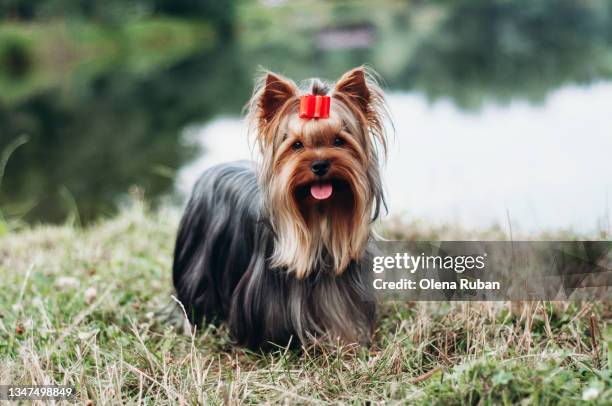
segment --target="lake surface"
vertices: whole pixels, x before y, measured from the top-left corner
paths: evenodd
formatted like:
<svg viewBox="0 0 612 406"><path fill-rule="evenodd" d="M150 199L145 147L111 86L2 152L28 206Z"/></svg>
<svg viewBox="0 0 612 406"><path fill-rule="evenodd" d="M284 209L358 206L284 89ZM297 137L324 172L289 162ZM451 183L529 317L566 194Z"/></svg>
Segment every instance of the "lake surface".
<svg viewBox="0 0 612 406"><path fill-rule="evenodd" d="M477 113L463 112L449 101L430 103L419 93L391 93L388 97L396 131L391 140L389 158L384 172L390 215L397 215L407 220L418 219L434 224L454 223L471 228L487 227L498 224L506 228L510 219L514 230L533 232L568 228L585 234L610 227L612 180L612 145L611 120L612 82L602 82L583 87L573 86L562 87L551 94L542 105L534 105L518 101L505 106L487 104ZM184 136L200 143L206 153L180 170L177 182L178 191L187 195L202 170L222 162L255 157L247 141L245 123L239 118L223 117L203 126L189 129Z"/></svg>
<svg viewBox="0 0 612 406"><path fill-rule="evenodd" d="M368 63L383 77L396 132L390 143L390 155L384 172L390 215L440 224L449 222L476 228L498 224L527 232L568 228L591 235L601 229L610 233L612 160L612 3L601 0L586 2L541 0L531 2L478 0L467 2L443 1L407 5L402 1L389 1L378 7L366 2L314 2L308 7L294 2L244 2L222 21L223 30L215 32L211 21L194 19L126 19L109 26L88 20L39 21L26 26L16 22L0 24L0 152L9 151L21 135L29 140L10 155L0 187L0 222L60 222L76 218L85 223L114 214L136 187L152 205L182 205L199 172L215 163L252 156L239 112L249 98L259 65L299 80L315 76L333 80L352 67Z"/></svg>

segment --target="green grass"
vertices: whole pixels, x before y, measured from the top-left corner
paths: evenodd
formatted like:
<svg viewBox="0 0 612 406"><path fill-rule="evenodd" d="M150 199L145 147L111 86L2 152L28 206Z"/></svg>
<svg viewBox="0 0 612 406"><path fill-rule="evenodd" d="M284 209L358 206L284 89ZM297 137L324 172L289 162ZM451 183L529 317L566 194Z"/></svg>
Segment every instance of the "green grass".
<svg viewBox="0 0 612 406"><path fill-rule="evenodd" d="M209 327L192 337L157 319L153 314L171 302L170 271L174 235L179 214L175 211L151 212L138 202L115 217L83 229L72 226L37 226L11 232L0 239L0 384L29 384L57 383L76 386L80 404L90 400L95 404L138 403L160 404L273 403L304 403L339 402L362 405L365 401L434 404L549 404L612 403L611 379L605 338L611 309L608 303L388 303L383 306L383 317L371 348L314 348L298 353L281 348L271 353L253 353L231 345L225 329Z"/></svg>

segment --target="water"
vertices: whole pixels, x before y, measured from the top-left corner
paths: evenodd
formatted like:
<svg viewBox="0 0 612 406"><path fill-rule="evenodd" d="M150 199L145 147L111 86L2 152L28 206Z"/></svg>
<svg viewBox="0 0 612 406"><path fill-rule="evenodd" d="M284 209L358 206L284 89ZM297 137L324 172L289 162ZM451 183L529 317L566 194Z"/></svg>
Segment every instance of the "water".
<svg viewBox="0 0 612 406"><path fill-rule="evenodd" d="M610 195L612 191L612 167L610 156L612 149L610 102L612 98L612 82L603 82L584 87L568 86L555 90L541 106L519 101L503 106L488 104L477 113L463 112L448 100L430 103L419 93L391 93L388 98L397 134L391 140L389 158L384 172L390 215L426 221L433 224L455 223L472 228L487 227L497 224L507 226L509 218L514 229L529 232L564 229L587 233L609 227ZM239 118L223 117L201 127L189 129L184 136L197 140L207 153L182 169L177 180L177 189L186 195L200 173L208 167L223 162L257 157L247 141L245 123Z"/></svg>
<svg viewBox="0 0 612 406"><path fill-rule="evenodd" d="M528 232L564 228L586 233L610 229L611 150L612 6L609 1L540 0L526 3L516 0L475 1L465 2L447 1L407 4L391 1L378 8L367 2L316 2L308 7L291 3L244 2L233 12L214 20L124 18L105 28L98 19L36 20L27 28L18 21L0 23L0 152L22 134L30 140L11 155L0 188L0 222L62 222L77 215L85 223L113 215L136 185L151 203L181 206L196 177L207 165L251 156L240 111L251 95L253 79L260 65L297 79L319 76L333 80L350 68L366 63L376 68L384 80L396 128L384 174L391 215L440 224L450 222L476 228L499 224ZM358 41L345 40L358 32Z"/></svg>

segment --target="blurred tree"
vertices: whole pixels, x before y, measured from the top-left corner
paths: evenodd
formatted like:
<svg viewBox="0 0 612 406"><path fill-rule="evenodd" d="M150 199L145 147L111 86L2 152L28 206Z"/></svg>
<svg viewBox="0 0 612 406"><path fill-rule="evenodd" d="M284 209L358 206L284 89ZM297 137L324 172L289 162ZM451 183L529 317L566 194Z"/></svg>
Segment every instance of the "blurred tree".
<svg viewBox="0 0 612 406"><path fill-rule="evenodd" d="M201 0L151 0L154 5L154 9L156 13L178 16L188 18L200 18L208 20L214 23L223 37L229 37L232 33L233 22L235 17L235 1Z"/></svg>
<svg viewBox="0 0 612 406"><path fill-rule="evenodd" d="M447 16L438 30L423 39L412 58L398 79L402 83L409 83L424 91L432 98L450 96L464 107L479 107L484 99L492 95L498 100L509 100L518 95L535 101L542 100L550 90L569 82L583 83L612 75L612 18L610 2L599 0L586 2L571 0L543 0L531 2L500 0L460 0L448 2Z"/></svg>
<svg viewBox="0 0 612 406"><path fill-rule="evenodd" d="M332 80L351 67L367 62L380 71L391 89L418 90L432 99L449 97L461 107L476 109L485 101L506 101L521 97L540 102L554 88L569 83L582 83L612 77L612 4L606 0L540 0L526 3L518 0L441 0L433 2L392 2L393 8L361 5L351 2L317 2L315 6L291 3L270 7L244 0L239 17L241 30L235 41L221 42L219 48L206 52L200 50L205 40L170 59L156 58L175 51L184 40L180 30L161 31L159 21L179 29L176 19L150 19L129 25L123 20L145 15L172 15L182 19L213 19L223 33L227 29L225 18L233 19L233 3L187 0L5 0L0 3L0 18L24 19L69 14L118 24L104 30L112 33L110 40L103 34L90 35L83 43L91 50L93 36L102 50L122 49L126 52L75 65L64 78L71 86L63 86L49 74L55 66L37 66L42 60L29 52L29 37L6 35L0 38L0 84L32 86L34 90L16 102L0 103L0 150L22 133L29 134L31 141L15 152L8 165L0 197L1 205L37 202L28 219L64 220L66 211L57 189L63 184L73 195L85 221L112 210L119 197L133 184L143 185L149 198L173 192L172 172L180 167L193 152L191 147L183 144L179 136L187 124L202 122L224 113L237 115L250 94L254 72L259 64L294 78L321 76ZM317 33L330 27L340 31L348 23L373 26L373 46L356 49L347 47L327 48L316 45ZM131 35L141 39L129 46ZM62 41L49 41L49 50ZM178 40L169 46L165 43L172 37ZM66 69L67 64L58 63L56 69ZM118 28L129 28L125 37ZM50 52L51 56L74 55ZM54 57L52 63L65 61ZM101 26L87 23L81 26Z"/></svg>
<svg viewBox="0 0 612 406"><path fill-rule="evenodd" d="M79 17L93 19L102 22L113 23L127 19L140 17L152 14L174 16L193 19L203 19L212 23L218 30L222 37L229 37L232 33L233 22L235 17L235 0L216 1L212 0L3 0L0 4L0 19L29 20L40 18L58 17Z"/></svg>

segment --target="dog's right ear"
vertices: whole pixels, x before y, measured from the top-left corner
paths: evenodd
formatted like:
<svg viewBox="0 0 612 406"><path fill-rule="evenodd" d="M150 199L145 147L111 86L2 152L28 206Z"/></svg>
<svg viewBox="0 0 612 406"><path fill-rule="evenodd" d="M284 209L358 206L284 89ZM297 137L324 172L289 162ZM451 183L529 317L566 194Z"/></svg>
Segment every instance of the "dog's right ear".
<svg viewBox="0 0 612 406"><path fill-rule="evenodd" d="M267 72L265 79L265 83L258 101L259 121L260 128L261 127L265 126L272 121L281 108L283 107L288 100L298 94L298 89L294 82L281 76L271 72Z"/></svg>

